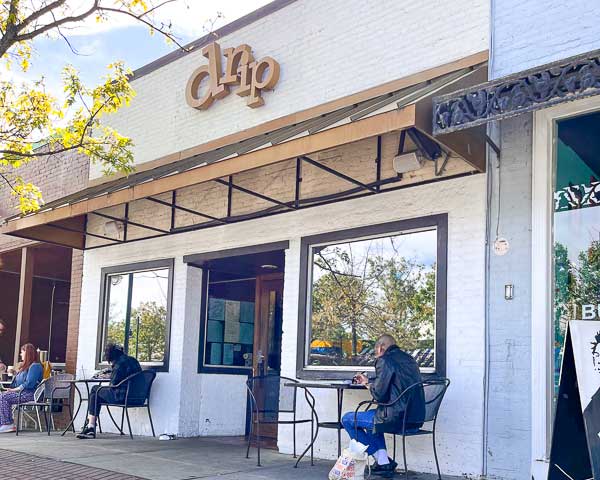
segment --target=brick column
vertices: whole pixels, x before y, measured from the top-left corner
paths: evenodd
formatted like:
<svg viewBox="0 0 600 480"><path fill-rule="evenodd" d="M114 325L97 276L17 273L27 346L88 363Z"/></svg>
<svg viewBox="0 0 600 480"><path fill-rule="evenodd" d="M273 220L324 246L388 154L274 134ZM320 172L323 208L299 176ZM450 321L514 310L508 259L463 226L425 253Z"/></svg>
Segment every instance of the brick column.
<svg viewBox="0 0 600 480"><path fill-rule="evenodd" d="M71 285L69 305L68 327L67 336L66 359L66 368L67 372L76 373L79 326L80 307L83 265L83 251L77 250L73 250L72 255L71 278Z"/></svg>

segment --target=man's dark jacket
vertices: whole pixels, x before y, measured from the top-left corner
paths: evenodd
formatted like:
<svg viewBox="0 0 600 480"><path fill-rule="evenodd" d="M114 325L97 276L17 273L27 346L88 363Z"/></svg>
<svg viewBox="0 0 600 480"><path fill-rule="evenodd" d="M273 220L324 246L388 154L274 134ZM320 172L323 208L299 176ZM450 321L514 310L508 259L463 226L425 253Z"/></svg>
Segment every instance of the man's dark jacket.
<svg viewBox="0 0 600 480"><path fill-rule="evenodd" d="M114 362L112 369L110 385L117 385L126 378L142 370L138 360L130 356L123 354ZM135 376L130 383L129 390L129 404L140 403L143 399L145 389L143 375ZM127 382L115 391L116 402L124 403L127 390Z"/></svg>
<svg viewBox="0 0 600 480"><path fill-rule="evenodd" d="M413 357L394 345L386 350L382 356L378 358L375 364L375 377L370 386L370 391L374 399L379 403L389 403L397 399L406 388L422 381L418 365ZM407 429L413 430L422 427L425 414L425 405L423 387L420 385L412 389L412 395L401 399L390 406L378 406L374 420L374 431L378 433L401 433L404 419L404 413L408 405L407 420Z"/></svg>

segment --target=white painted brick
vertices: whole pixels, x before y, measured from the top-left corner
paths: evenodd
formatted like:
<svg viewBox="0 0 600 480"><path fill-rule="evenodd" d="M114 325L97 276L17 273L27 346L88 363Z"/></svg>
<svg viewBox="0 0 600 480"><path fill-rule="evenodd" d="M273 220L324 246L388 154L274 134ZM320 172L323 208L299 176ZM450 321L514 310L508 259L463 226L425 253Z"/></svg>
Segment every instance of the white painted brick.
<svg viewBox="0 0 600 480"><path fill-rule="evenodd" d="M492 22L493 34L493 63L492 76L496 78L561 59L600 48L600 25L597 20L600 15L600 2L585 0L492 0L494 13Z"/></svg>
<svg viewBox="0 0 600 480"><path fill-rule="evenodd" d="M447 309L447 374L453 380L438 422L440 460L444 473L478 475L481 471L482 420L483 416L484 326L485 176L477 175L382 194L230 225L89 251L85 255L84 263L78 363L89 371L93 368L99 305L100 273L102 267L160 258L176 257L172 323L170 369L168 373L159 373L152 400L157 430L187 435L226 434L243 434L245 405L243 377L195 374L198 358L200 275L182 263L183 255L283 240L291 241L286 257L283 317L282 373L295 378L300 238L306 235L444 212L449 216L449 251ZM408 439L410 468L433 472L429 439ZM322 431L316 446L317 457L332 458L336 455L335 431ZM322 417L335 417L335 401L331 393L318 392L317 400ZM278 446L282 452L291 452L291 437L285 427L281 427ZM345 409L352 409L362 394L355 392L347 398ZM301 426L298 430L298 445L306 444L309 432Z"/></svg>
<svg viewBox="0 0 600 480"><path fill-rule="evenodd" d="M110 123L122 134L132 137L135 144L134 157L138 164L236 132L299 111L488 49L489 11L488 0L382 1L347 0L300 0L264 18L219 39L222 48L248 43L258 59L269 54L281 64L281 77L274 91L265 93L265 106L254 109L247 108L243 99L233 93L215 103L206 111L195 110L186 104L184 88L192 71L207 61L200 51L191 53L133 82L137 95L129 107L123 109L110 119ZM100 169L92 165L91 178L100 176Z"/></svg>

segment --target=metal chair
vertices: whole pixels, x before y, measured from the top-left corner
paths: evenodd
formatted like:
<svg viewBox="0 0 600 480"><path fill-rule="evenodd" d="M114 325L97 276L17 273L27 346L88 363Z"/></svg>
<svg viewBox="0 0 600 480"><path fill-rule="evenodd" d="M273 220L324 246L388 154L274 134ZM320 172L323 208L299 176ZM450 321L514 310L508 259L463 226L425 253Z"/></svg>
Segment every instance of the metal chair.
<svg viewBox="0 0 600 480"><path fill-rule="evenodd" d="M355 423L357 418L358 413L363 406L366 406L365 411L369 410L372 405L379 406L388 407L393 405L402 399L406 399L407 401L402 421L402 426L398 431L386 432L393 434L393 458L395 461L396 453L396 435L402 435L402 442L404 466L404 472L407 479L408 477L408 472L406 456L406 437L413 436L432 435L432 443L437 472L439 480L442 480L437 453L435 432L438 413L445 394L450 384L450 380L446 378L437 378L416 383L405 389L397 398L390 402L386 403L379 403L373 400L365 401L361 402L355 411ZM425 429L411 430L407 429L407 415L409 411L410 404L414 397L414 393L421 387L424 393L425 410L423 423L431 423L431 429Z"/></svg>
<svg viewBox="0 0 600 480"><path fill-rule="evenodd" d="M297 419L296 415L297 399L297 388L284 385L288 383L298 383L297 380L277 375L264 375L249 378L246 383L251 406L251 428L248 439L246 458L249 458L252 436L254 432L258 456L257 465L261 467L261 445L260 428L261 424L285 424L293 426L293 455L296 459L296 424L311 423L311 439L313 435L314 425L312 419ZM280 413L292 414L292 419L284 420L279 418ZM266 398L259 396L258 391L263 392Z"/></svg>
<svg viewBox="0 0 600 480"><path fill-rule="evenodd" d="M68 408L70 417L72 417L72 413L70 401L72 383L69 383L74 379L74 375L70 374L57 374L41 382L35 392L33 401L20 403L20 394L16 408L17 412L16 433L18 436L21 422L21 411L25 412L26 409L31 408L36 410L38 422L41 432L41 421L38 413L43 412L47 433L50 436L50 426L54 427L54 409L58 404ZM50 416L50 421L49 423L47 412Z"/></svg>
<svg viewBox="0 0 600 480"><path fill-rule="evenodd" d="M126 387L124 402L119 402L101 403L100 407L106 406L109 415L115 426L119 431L121 435L124 435L123 429L125 416L127 420L130 439L134 439L133 438L129 414L129 409L134 408L146 408L147 410L153 437L156 437L152 419L149 400L153 383L156 377L156 372L153 370L142 370L124 379L119 383L115 385L107 385L100 386L95 393L97 396L102 390L113 391ZM122 408L122 413L120 427L115 421L109 409L110 406ZM137 382L136 391L132 391L131 386L133 382Z"/></svg>
<svg viewBox="0 0 600 480"><path fill-rule="evenodd" d="M41 420L40 421L39 409L32 406L27 405L21 404L20 399L20 394L19 396L18 403L12 406L13 417L17 417L17 408L20 403L22 406L21 408L24 415L17 421L17 430L22 427L23 421L27 419L31 420L39 431L43 432ZM40 401L43 397L45 386L45 380L43 380L36 389L34 393L34 397L33 401L36 402ZM31 412L35 412L37 419L32 416Z"/></svg>

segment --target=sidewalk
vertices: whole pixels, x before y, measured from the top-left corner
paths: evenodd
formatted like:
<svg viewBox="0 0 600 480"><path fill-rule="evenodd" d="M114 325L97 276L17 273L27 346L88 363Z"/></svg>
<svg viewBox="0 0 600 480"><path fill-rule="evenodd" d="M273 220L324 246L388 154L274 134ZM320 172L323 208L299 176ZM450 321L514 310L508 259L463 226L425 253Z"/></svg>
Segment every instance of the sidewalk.
<svg viewBox="0 0 600 480"><path fill-rule="evenodd" d="M77 440L71 435L61 437L56 433L50 437L36 432L27 432L17 436L4 434L0 436L0 454L5 461L2 470L2 478L37 479L58 479L147 480L181 480L204 479L235 480L325 480L333 461L317 460L312 468L309 459L304 460L297 469L293 468L294 462L292 457L266 449L262 451L262 467L256 466L256 450L251 450L251 459L245 459L245 443L239 437L178 439L173 441L159 441L153 438L137 437L133 440L115 435L105 434L94 440ZM410 474L410 480L436 480L437 476L422 474ZM14 470L19 474L5 478L5 474ZM1 450L12 450L26 455L17 455ZM17 468L22 465L25 470L21 471ZM30 477L24 476L22 472L27 472ZM394 478L404 478L399 474Z"/></svg>

